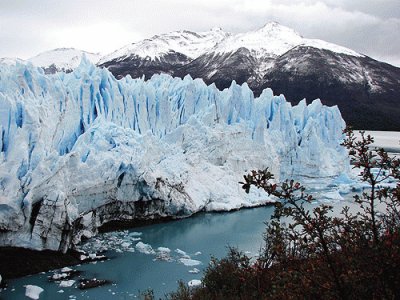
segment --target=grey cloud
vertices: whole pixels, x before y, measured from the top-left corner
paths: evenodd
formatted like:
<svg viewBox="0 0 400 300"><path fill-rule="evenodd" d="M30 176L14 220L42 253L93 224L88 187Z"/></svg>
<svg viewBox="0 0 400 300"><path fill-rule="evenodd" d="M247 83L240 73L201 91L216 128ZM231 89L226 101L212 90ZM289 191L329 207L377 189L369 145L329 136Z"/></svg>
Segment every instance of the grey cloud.
<svg viewBox="0 0 400 300"><path fill-rule="evenodd" d="M340 7L352 11L358 11L377 16L381 18L400 18L400 4L398 0L379 0L375 1L355 0L347 1L349 0L327 0L326 2L333 7Z"/></svg>
<svg viewBox="0 0 400 300"><path fill-rule="evenodd" d="M399 0L254 0L211 0L191 1L177 0L161 1L117 0L113 1L103 0L79 0L62 1L44 0L39 1L15 0L0 2L0 56L20 56L24 58L35 55L39 51L61 46L71 46L82 48L79 43L84 40L85 51L109 51L142 38L169 31L185 29L201 32L217 25L230 32L242 32L255 29L272 20L293 28L306 37L322 39L348 47L373 57L399 65L400 57L400 40L398 36L400 29L400 7ZM116 31L99 32L93 37L103 41L91 40L89 36L82 37L83 32L89 34L96 24L113 24ZM99 26L99 30L104 30L104 26ZM91 44L95 49L90 49Z"/></svg>

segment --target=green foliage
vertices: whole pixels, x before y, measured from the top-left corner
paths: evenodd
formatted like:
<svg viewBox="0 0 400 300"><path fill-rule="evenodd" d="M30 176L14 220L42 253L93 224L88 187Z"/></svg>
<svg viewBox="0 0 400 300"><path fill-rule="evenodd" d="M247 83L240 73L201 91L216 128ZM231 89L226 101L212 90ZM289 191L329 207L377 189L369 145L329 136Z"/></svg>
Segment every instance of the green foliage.
<svg viewBox="0 0 400 300"><path fill-rule="evenodd" d="M313 200L301 184L292 180L276 183L273 175L267 169L254 171L244 176L243 189L248 193L251 187L262 189L268 194L281 199L275 206L275 212L271 220L267 225L264 237L265 245L258 258L253 264L248 257L235 249L231 249L226 257L220 260L213 259L205 273L202 287L193 292L189 298L174 298L178 299L291 299L295 298L320 299L400 299L400 160L389 156L383 149L370 150L373 139L361 132L361 140L357 142L351 129L346 129L343 145L347 148L354 168L360 168L360 178L371 187L353 199L360 205L360 211L352 214L348 207L343 208L340 216L332 217L332 206L320 205L311 210L305 209L304 204ZM291 219L290 224L285 225L281 219ZM381 184L390 181L395 187Z"/></svg>

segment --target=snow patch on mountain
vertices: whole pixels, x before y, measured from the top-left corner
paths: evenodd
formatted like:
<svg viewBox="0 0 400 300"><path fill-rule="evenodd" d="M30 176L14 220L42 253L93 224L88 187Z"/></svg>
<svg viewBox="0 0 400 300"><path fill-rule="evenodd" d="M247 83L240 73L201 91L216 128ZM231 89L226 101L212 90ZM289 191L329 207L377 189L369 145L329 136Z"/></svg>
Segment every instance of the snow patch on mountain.
<svg viewBox="0 0 400 300"><path fill-rule="evenodd" d="M217 45L212 51L219 53L231 53L236 51L241 48L247 48L256 58L271 57L276 57L281 55L293 48L300 45L329 50L338 53L355 56L363 56L360 54L347 48L316 39L308 39L304 38L294 30L288 27L281 25L276 22L271 22L266 24L262 27L254 31L232 35L227 37Z"/></svg>
<svg viewBox="0 0 400 300"><path fill-rule="evenodd" d="M139 42L128 45L100 59L99 64L113 60L119 61L135 55L144 58L148 58L154 60L158 59L162 56L172 52L182 53L193 60L210 49L223 39L230 34L224 32L219 28L214 28L209 31L196 33L197 32L185 31L176 31L165 34L152 36L152 38L143 40Z"/></svg>
<svg viewBox="0 0 400 300"><path fill-rule="evenodd" d="M138 78L142 75L140 71L141 65L149 66L153 63L164 67L160 69L156 68L154 73L165 73L177 71L178 77L188 74L200 75L196 72L200 71L202 78L208 81L218 77L218 71L225 62L233 60L237 57L242 57L245 62L255 65L250 67L256 71L249 79L248 83L262 82L265 74L274 67L276 60L284 54L297 47L309 47L331 51L336 53L360 57L364 56L353 50L317 39L304 38L294 30L275 22L269 22L259 29L243 33L233 34L225 32L218 27L206 32L177 31L152 37L124 47L100 59L98 65L111 66L110 70L118 73L119 66L125 76L128 72ZM190 68L183 73L179 70L171 69L171 62L180 66L184 65ZM237 64L247 64L237 60ZM128 66L131 59L132 64ZM207 70L202 73L202 69Z"/></svg>
<svg viewBox="0 0 400 300"><path fill-rule="evenodd" d="M328 50L337 53L353 56L360 57L361 57L365 56L355 51L345 47L331 43L322 40L316 39L303 39L302 43L299 45L303 46L307 46L316 48Z"/></svg>
<svg viewBox="0 0 400 300"><path fill-rule="evenodd" d="M97 68L87 60L83 60L79 67L70 73L44 74L43 70L30 65L0 65L0 245L21 246L38 249L66 250L80 241L82 237L92 237L100 226L115 220L149 219L165 217L185 217L199 211L229 210L265 204L273 200L257 189L253 189L250 194L244 193L238 183L246 171L257 168L263 169L267 167L280 178L297 177L329 177L348 172L349 165L346 151L340 145L344 123L337 107L325 107L318 99L307 106L304 100L294 107L281 96L275 96L268 88L256 99L246 83L241 86L232 81L231 87L220 92L214 85L208 86L201 80L187 76L183 79L158 74L147 81L126 77L118 81L107 69Z"/></svg>
<svg viewBox="0 0 400 300"><path fill-rule="evenodd" d="M272 57L281 55L302 42L302 37L292 29L281 25L275 22L271 22L257 30L233 35L226 38L213 49L216 53L229 53L237 51L240 48L246 48L252 52L257 58L265 56L270 56Z"/></svg>
<svg viewBox="0 0 400 300"><path fill-rule="evenodd" d="M21 64L25 64L27 63L26 61L19 58L9 57L3 57L5 58L0 58L0 64L12 65L16 65L17 63Z"/></svg>
<svg viewBox="0 0 400 300"><path fill-rule="evenodd" d="M83 55L85 55L88 60L94 64L98 62L101 56L99 53L92 53L72 48L59 48L52 50L43 52L27 60L36 66L46 69L50 67L54 66L57 71L71 71L78 67L81 61Z"/></svg>

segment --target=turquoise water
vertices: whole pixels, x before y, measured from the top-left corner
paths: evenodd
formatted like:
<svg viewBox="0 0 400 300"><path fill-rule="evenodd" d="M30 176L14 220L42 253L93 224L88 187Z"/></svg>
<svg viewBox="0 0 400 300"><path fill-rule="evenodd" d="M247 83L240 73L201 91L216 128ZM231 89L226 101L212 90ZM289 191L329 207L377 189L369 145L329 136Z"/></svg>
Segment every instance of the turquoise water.
<svg viewBox="0 0 400 300"><path fill-rule="evenodd" d="M130 231L124 231L109 233L92 239L86 249L92 249L93 245L99 242L109 246L105 253L109 260L102 262L84 264L73 268L83 272L79 278L93 278L111 280L112 284L83 291L77 289L77 282L70 287L61 287L55 282L49 282L48 277L55 273L49 272L21 278L9 282L9 287L0 293L0 299L25 299L25 290L24 285L37 285L45 290L40 294L40 299L136 299L142 290L153 289L156 299L163 298L166 293L176 290L178 279L187 282L194 279L201 279L203 270L207 267L211 257L221 258L226 255L228 246L237 247L251 257L256 256L262 246L262 235L265 229L265 221L269 220L274 208L270 206L225 213L201 213L190 218L177 221L134 228ZM141 242L151 246L155 253L145 254L136 249L132 250L138 242L139 237ZM171 252L168 256L168 260L158 260L158 247L169 248ZM330 202L334 207L335 214L339 212L343 204L352 206L350 202L343 200ZM201 264L192 266L188 266L182 263L181 258L190 258L192 262ZM200 271L196 274L190 273L195 267ZM125 243L133 243L127 248L121 247Z"/></svg>
<svg viewBox="0 0 400 300"><path fill-rule="evenodd" d="M253 256L257 254L262 244L262 236L265 226L264 222L269 219L274 207L262 207L253 209L247 209L230 213L202 213L190 218L182 220L136 228L132 231L143 233L140 237L142 242L150 245L155 249L159 247L166 247L171 249L171 261L156 260L156 255L143 254L138 251L118 253L114 251L107 251L106 255L110 257L108 261L82 265L72 268L83 271L82 277L112 280L113 284L84 291L77 289L75 283L72 287L62 288L56 283L48 281L48 276L52 275L52 272L30 276L9 282L8 289L0 293L0 299L24 299L25 290L23 286L28 284L40 286L45 290L40 295L40 299L134 299L140 292L149 288L153 289L156 296L161 298L166 293L176 289L178 280L189 281L193 279L201 279L203 269L207 267L211 257L223 257L227 252L227 246L235 246ZM201 265L187 266L178 261L183 256L176 252L176 248L185 251L193 260L201 261ZM201 270L198 274L188 273L194 268ZM61 289L64 293L58 293Z"/></svg>

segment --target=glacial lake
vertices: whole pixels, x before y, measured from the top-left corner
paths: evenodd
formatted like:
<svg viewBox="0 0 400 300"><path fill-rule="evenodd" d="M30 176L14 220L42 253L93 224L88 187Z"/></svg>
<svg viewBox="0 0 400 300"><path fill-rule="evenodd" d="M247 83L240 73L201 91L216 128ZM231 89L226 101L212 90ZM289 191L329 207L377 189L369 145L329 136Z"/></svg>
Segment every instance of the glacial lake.
<svg viewBox="0 0 400 300"><path fill-rule="evenodd" d="M257 255L263 242L262 235L265 229L265 221L269 220L273 210L273 206L268 206L225 213L201 213L189 218L181 220L135 228L129 231L124 231L109 233L91 240L91 245L107 245L114 250L104 252L110 259L103 262L90 263L70 268L82 271L81 278L94 278L111 280L112 284L82 291L77 288L77 283L80 277L73 278L77 280L71 287L61 287L55 282L49 282L48 277L54 274L52 271L9 281L9 287L0 293L0 299L25 299L25 285L37 285L45 290L40 294L40 299L136 299L142 290L153 289L156 299L163 298L166 293L176 290L178 279L186 283L194 279L201 279L203 270L207 267L211 257L221 258L226 255L228 246L237 247L249 256L253 257ZM154 252L146 254L139 251L135 247L138 241L151 246ZM344 205L352 205L348 200L334 201L327 200L323 202L334 205L336 212ZM169 257L160 259L159 247L170 249ZM199 273L192 273L197 268ZM132 246L127 245L132 242Z"/></svg>

